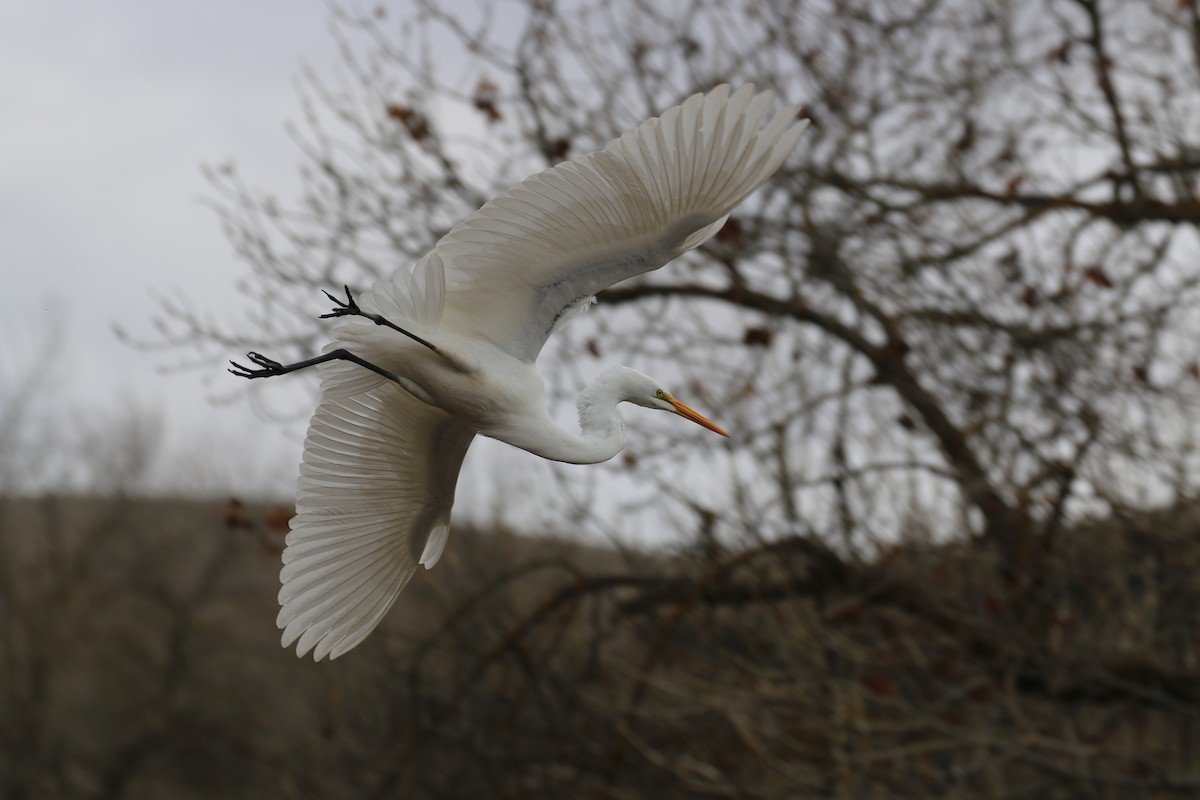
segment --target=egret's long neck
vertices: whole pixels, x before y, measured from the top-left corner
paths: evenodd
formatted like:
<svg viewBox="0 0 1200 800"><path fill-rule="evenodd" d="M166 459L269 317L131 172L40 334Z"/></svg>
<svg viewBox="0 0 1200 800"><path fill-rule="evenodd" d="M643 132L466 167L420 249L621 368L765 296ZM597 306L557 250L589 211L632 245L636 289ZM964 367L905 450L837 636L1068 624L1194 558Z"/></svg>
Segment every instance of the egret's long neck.
<svg viewBox="0 0 1200 800"><path fill-rule="evenodd" d="M525 431L525 435L500 437L519 447L547 459L574 464L591 464L609 460L624 448L626 443L622 421L616 410L617 404L627 398L623 375L611 370L600 376L580 394L577 404L579 414L580 432L576 434L566 430L554 423L548 415L536 426Z"/></svg>

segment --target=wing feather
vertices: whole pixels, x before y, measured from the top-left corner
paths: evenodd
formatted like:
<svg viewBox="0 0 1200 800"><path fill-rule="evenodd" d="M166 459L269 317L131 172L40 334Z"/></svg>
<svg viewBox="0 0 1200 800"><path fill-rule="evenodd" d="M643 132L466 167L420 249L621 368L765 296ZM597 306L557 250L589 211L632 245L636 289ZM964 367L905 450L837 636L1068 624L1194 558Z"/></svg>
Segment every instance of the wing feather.
<svg viewBox="0 0 1200 800"><path fill-rule="evenodd" d="M442 301L436 313L425 307L424 315L459 333L488 340L516 357L532 362L566 310L586 307L586 298L622 280L650 271L707 240L718 230L730 211L774 172L797 143L807 121L798 121L795 107L783 108L764 126L774 95L770 92L756 93L750 84L733 91L725 84L705 94L697 94L609 143L605 149L557 165L531 177L497 197L452 229L411 273L402 269L389 288L376 288L373 293L400 312L410 312L401 297L421 284L416 274L427 270L442 282L440 295L426 290L418 296L427 304Z"/></svg>
<svg viewBox="0 0 1200 800"><path fill-rule="evenodd" d="M296 645L298 656L312 652L315 658L337 657L358 644L377 625L421 563L431 568L444 547L459 469L474 434L448 414L420 402L393 385L354 395L327 391L310 424L304 448L297 511L282 559L279 624L284 646ZM327 388L339 373L325 374ZM428 285L422 290L437 293L436 285Z"/></svg>

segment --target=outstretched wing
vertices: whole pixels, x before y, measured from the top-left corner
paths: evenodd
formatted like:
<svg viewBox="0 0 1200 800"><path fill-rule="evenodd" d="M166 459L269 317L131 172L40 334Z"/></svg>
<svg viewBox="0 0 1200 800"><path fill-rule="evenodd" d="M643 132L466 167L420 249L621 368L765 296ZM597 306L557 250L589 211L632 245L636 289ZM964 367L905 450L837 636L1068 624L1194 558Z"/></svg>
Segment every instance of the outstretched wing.
<svg viewBox="0 0 1200 800"><path fill-rule="evenodd" d="M798 120L796 107L783 108L764 126L773 93L756 94L750 84L733 92L723 85L704 95L698 94L608 144L607 148L555 166L529 178L488 203L450 231L416 269L437 271L445 264L445 289L442 325L490 341L516 357L532 362L564 314L588 302L596 293L620 281L657 268L714 235L730 211L772 175L794 147L808 122Z"/></svg>
<svg viewBox="0 0 1200 800"><path fill-rule="evenodd" d="M474 432L444 412L418 401L395 385L386 385L356 395L327 391L311 421L305 442L295 517L284 553L277 624L283 629L282 643L286 648L294 642L301 657L312 650L316 659L340 656L361 642L377 625L420 565L430 569L439 558L445 543L458 473ZM336 372L327 372L326 383L337 383Z"/></svg>

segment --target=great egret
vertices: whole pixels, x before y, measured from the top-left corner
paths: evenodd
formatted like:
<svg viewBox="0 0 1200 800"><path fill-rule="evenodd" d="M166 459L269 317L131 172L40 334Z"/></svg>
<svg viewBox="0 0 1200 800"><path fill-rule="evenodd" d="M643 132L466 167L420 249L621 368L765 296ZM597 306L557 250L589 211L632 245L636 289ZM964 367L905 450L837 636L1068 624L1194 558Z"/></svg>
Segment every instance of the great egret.
<svg viewBox="0 0 1200 800"><path fill-rule="evenodd" d="M765 123L773 93L722 85L705 94L696 94L596 151L538 173L491 201L456 226L412 268L379 281L356 301L350 292L327 317L347 317L321 356L286 366L253 352L254 370L234 363L234 374L249 378L268 377L319 364L323 395L308 428L300 471L297 511L282 559L279 624L284 648L296 643L297 654L336 658L359 644L377 625L420 565L432 568L444 550L459 467L475 434L492 437L551 460L584 464L609 460L626 445L618 402L672 412L725 436L723 430L672 396L650 377L621 365L604 372L578 396L580 434L558 427L545 408L543 383L533 364L548 336L608 286L659 267L713 237L732 210L779 168L807 125L790 106Z"/></svg>

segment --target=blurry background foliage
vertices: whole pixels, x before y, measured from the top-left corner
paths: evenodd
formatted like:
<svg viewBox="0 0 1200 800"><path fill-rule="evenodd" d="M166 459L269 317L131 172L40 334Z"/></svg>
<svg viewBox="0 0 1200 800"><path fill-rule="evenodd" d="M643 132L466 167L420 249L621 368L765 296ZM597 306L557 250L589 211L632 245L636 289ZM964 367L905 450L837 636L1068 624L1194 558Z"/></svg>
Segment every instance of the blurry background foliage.
<svg viewBox="0 0 1200 800"><path fill-rule="evenodd" d="M304 75L301 122L290 129L304 161L301 195L275 199L227 163L211 169L215 209L246 267L242 310L225 318L164 302L160 348L202 359L256 349L284 359L313 353L322 342L320 289L368 284L417 258L462 216L529 172L599 146L624 129L714 84L752 81L802 105L814 124L787 165L706 246L665 270L615 288L548 346L540 362L559 414L569 418L575 392L605 366L622 361L655 375L736 434L729 443L628 413L631 448L599 469L545 468L555 483L536 488L537 525L562 539L456 529L444 563L408 588L382 630L342 661L314 666L278 649L273 626L276 563L287 507L131 500L120 478L135 476L154 431L132 426L110 440L71 441L78 458L115 458L94 498L20 497L20 479L6 469L0 520L0 797L29 797L1193 797L1200 791L1200 541L1197 536L1200 249L1200 7L1186 0L794 0L790 2L587 0L448 4L414 1L390 7L333 9L331 28L345 55L340 75ZM11 402L0 413L6 465L36 449ZM528 458L492 450L479 477ZM437 54L450 47L470 63L447 75Z"/></svg>

